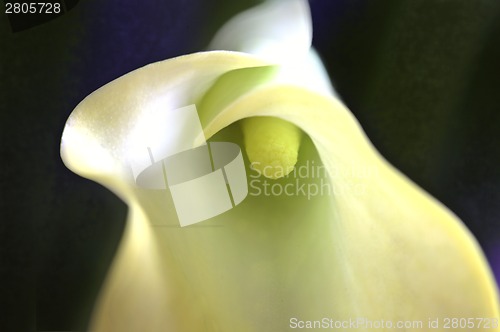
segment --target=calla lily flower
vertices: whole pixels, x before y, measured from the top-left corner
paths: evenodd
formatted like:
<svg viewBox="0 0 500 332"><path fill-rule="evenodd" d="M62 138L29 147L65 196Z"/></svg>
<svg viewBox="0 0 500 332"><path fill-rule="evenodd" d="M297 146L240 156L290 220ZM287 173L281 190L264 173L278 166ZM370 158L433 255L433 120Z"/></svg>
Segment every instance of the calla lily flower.
<svg viewBox="0 0 500 332"><path fill-rule="evenodd" d="M127 225L119 248L95 308L91 324L91 331L281 331L293 328L321 328L315 323L330 324L357 321L357 330L370 330L370 324L395 324L379 330L403 329L397 322L413 323L409 330L430 330L429 322L438 319L441 329L446 318L488 318L494 331L498 317L497 290L484 256L472 235L454 214L388 163L373 147L355 118L333 91L319 59L311 48L311 22L307 0L268 1L233 18L216 35L208 51L183 56L152 64L129 73L95 91L79 104L68 119L61 142L61 156L66 166L79 175L100 183L120 197L129 207ZM237 143L243 150L250 191L245 200L227 212L193 225L180 228L170 190L153 190L136 185L129 165L130 139L135 127L159 102L164 108L176 109L195 104L206 140Z"/></svg>

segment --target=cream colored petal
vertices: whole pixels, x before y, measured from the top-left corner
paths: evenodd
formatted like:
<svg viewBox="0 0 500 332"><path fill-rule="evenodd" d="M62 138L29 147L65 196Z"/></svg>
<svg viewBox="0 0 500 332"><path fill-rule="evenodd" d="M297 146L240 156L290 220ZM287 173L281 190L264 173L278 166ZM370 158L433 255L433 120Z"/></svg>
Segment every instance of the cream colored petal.
<svg viewBox="0 0 500 332"><path fill-rule="evenodd" d="M331 293L326 292L324 296L336 299L333 311L335 317L367 317L371 319L414 320L425 321L430 318L461 317L498 317L498 299L496 286L483 255L474 238L455 215L397 171L381 157L368 140L352 114L336 99L323 96L292 86L274 86L258 91L235 102L216 117L206 128L208 136L234 122L246 117L257 116L274 116L291 122L298 126L310 136L337 192L329 199L333 215L322 236L329 237L331 242L324 250L329 252L336 285L332 285Z"/></svg>
<svg viewBox="0 0 500 332"><path fill-rule="evenodd" d="M262 62L240 54L217 52L183 57L152 65L131 73L101 88L83 101L70 117L64 132L61 151L64 162L75 172L107 186L125 200L130 208L127 226L122 243L95 310L92 326L94 331L286 331L291 317L310 320L326 317L341 319L364 317L376 320L422 320L425 324L429 318L460 317L498 317L497 292L486 263L474 239L454 215L389 165L373 148L350 112L335 98L313 93L303 88L283 85L260 86L237 98L220 102L224 107L210 115L204 134L240 143L241 134L234 122L250 116L274 116L294 123L310 136L302 144L298 167L314 162L326 168L335 193L316 197L250 195L238 206L226 213L196 225L180 229L169 192L136 188L126 167L128 136L136 121L147 113L151 100L171 95L172 107L185 106L198 98L223 72L240 67L263 66ZM305 176L305 184L321 184L319 177ZM275 181L283 186L294 182L291 177Z"/></svg>
<svg viewBox="0 0 500 332"><path fill-rule="evenodd" d="M248 67L265 66L265 62L246 54L225 51L201 52L151 64L127 74L107 84L84 99L75 109L67 121L61 141L61 156L65 165L76 173L89 178L98 178L111 188L118 187L117 194L122 195L128 190L121 183L131 180L129 170L123 168L130 146L128 140L140 118L151 114L160 99L165 108L172 109L180 108L195 103L220 75L231 70ZM111 184L106 181L108 177L114 179Z"/></svg>

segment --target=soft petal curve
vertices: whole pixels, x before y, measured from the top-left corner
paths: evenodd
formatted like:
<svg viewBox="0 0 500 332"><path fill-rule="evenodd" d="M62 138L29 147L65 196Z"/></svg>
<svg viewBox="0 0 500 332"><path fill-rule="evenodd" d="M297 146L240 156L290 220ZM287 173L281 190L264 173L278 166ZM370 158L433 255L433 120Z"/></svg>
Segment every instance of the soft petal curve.
<svg viewBox="0 0 500 332"><path fill-rule="evenodd" d="M294 123L310 136L324 165L329 173L334 186L341 187L343 182L362 183L365 192L344 191L332 198L331 205L334 212L331 238L335 243L335 252L342 253L341 261L334 265L345 267L340 280L350 285L334 295L343 299L343 307L350 316L354 313L374 319L381 317L395 320L477 316L498 317L497 289L482 253L473 237L456 216L396 170L377 153L350 112L337 99L319 95L296 87L283 85L270 87L257 91L238 100L225 110L206 127L208 137L228 125L245 117L258 116L275 116Z"/></svg>
<svg viewBox="0 0 500 332"><path fill-rule="evenodd" d="M127 136L135 121L146 112L148 103L160 95L171 94L172 107L180 107L197 100L222 73L238 68L266 66L262 61L238 53L208 52L169 60L131 73L103 87L82 101L68 121L62 141L61 154L66 165L79 174L107 186L125 200L130 208L126 232L96 309L93 324L94 331L157 331L162 329L180 331L280 331L289 328L289 318L316 319L327 317L342 319L362 317L375 320L424 320L447 317L498 317L496 288L478 245L458 219L444 207L412 183L386 162L371 145L354 117L337 99L294 86L276 84L259 86L223 104L223 108L212 114L205 128L205 136L227 135L238 142L237 121L252 116L273 116L292 122L310 136L301 149L302 162L312 160L325 166L333 188L362 184L363 192L339 190L337 194L309 199L305 197L251 196L233 210L192 227L179 228L170 195L167 191L148 190L135 187L126 168ZM280 179L284 185L291 179Z"/></svg>

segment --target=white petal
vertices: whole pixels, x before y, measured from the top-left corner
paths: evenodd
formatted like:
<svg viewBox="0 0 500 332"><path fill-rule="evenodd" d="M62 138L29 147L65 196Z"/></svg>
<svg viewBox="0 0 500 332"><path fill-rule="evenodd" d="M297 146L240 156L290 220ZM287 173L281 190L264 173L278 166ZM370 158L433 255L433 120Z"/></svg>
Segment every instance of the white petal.
<svg viewBox="0 0 500 332"><path fill-rule="evenodd" d="M263 86L218 104L225 106L213 114L205 128L205 136L228 134L237 141L238 135L231 124L249 116L274 116L292 122L309 135L310 141L303 142L302 157L326 168L335 193L311 199L303 196L250 196L237 207L198 226L179 228L169 192L137 188L126 171L127 138L134 123L146 111L151 100L173 93L177 104L190 103L200 96L190 90L203 91L224 71L240 67L261 66L266 64L241 54L215 52L182 57L141 69L103 87L82 102L68 120L61 151L64 162L77 173L103 184L121 196L131 208L123 241L99 301L92 325L96 331L174 330L179 331L280 331L289 329L289 318L320 319L325 316L340 319L363 317L374 320L420 320L426 323L429 318L464 317L498 317L497 291L490 271L475 240L453 214L389 165L375 150L350 112L335 98L288 85ZM103 163L91 160L93 147L108 155L110 162ZM340 190L353 185L361 185L364 191ZM91 148L86 151L77 151L87 142ZM307 184L318 180L307 177ZM282 186L291 179L280 179Z"/></svg>
<svg viewBox="0 0 500 332"><path fill-rule="evenodd" d="M309 7L307 0L276 0L264 2L260 5L243 12L235 16L224 25L217 33L209 46L209 50L228 50L244 52L260 56L271 62L281 63L288 60L292 61L296 58L301 58L308 54L312 39L312 26Z"/></svg>

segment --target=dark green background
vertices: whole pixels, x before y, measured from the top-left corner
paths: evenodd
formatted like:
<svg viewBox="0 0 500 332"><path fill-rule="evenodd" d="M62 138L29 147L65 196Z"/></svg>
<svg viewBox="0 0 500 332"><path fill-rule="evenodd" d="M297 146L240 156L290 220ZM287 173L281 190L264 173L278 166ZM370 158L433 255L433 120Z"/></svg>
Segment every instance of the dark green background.
<svg viewBox="0 0 500 332"><path fill-rule="evenodd" d="M65 168L59 158L59 141L65 121L76 104L92 91L125 73L152 62L203 49L213 33L224 20L249 5L251 1L170 0L145 2L83 0L65 15L47 23L24 31L13 33L2 10L0 17L0 138L1 155L0 178L0 274L1 331L72 330L84 332L94 300L120 238L126 213L125 205L98 185L75 175ZM453 210L476 235L496 271L500 277L500 177L499 166L500 126L500 2L493 0L311 0L315 33L314 44L322 56L342 98L358 118L372 141L387 159Z"/></svg>

